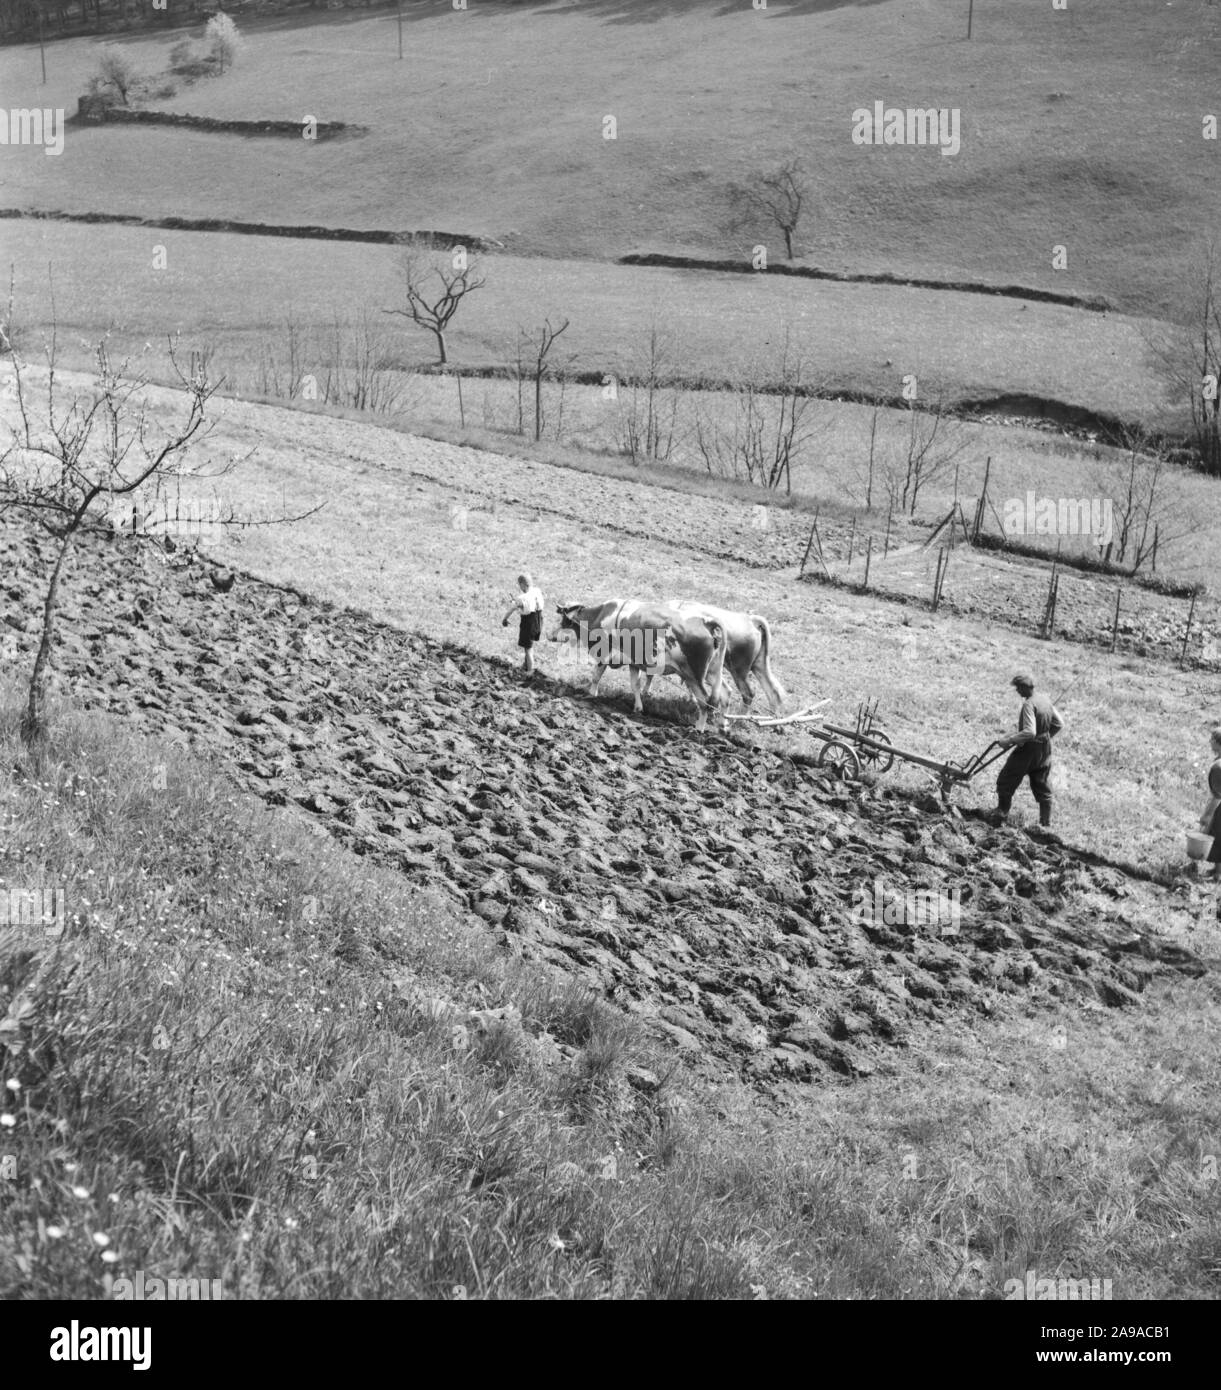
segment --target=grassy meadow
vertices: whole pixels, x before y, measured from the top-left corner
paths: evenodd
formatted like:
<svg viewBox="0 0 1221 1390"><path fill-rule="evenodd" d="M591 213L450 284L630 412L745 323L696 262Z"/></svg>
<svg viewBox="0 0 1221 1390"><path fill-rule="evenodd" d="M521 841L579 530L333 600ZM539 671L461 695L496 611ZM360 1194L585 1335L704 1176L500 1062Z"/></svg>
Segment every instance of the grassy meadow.
<svg viewBox="0 0 1221 1390"><path fill-rule="evenodd" d="M924 1031L870 1080L811 1091L803 1108L780 1113L745 1088L703 1082L655 1047L636 1022L566 981L498 953L480 924L316 834L292 813L266 809L178 747L146 743L111 719L57 704L53 739L36 758L17 744L18 690L6 684L0 706L0 745L7 769L0 806L0 886L62 886L69 925L59 941L24 930L0 932L0 1003L7 1011L0 1149L24 1180L0 1185L0 1298L105 1298L119 1278L218 1280L221 1298L997 1298L1010 1277L1110 1278L1115 1299L1217 1297L1216 1116L1219 1005L1215 978L1155 985L1139 1011L1100 1009L968 1022Z"/></svg>
<svg viewBox="0 0 1221 1390"><path fill-rule="evenodd" d="M1215 110L1221 18L1206 0L1151 7L1141 0L1076 0L1063 12L1040 0L978 7L969 44L960 0L774 1L766 9L696 0L471 5L467 11L406 0L404 58L398 62L394 13L252 22L242 60L221 78L188 85L156 105L210 117L344 120L371 128L363 139L318 144L115 127L71 131L64 156L49 161L37 150L6 162L5 203L14 206L375 227L435 227L488 235L521 254L606 260L639 249L742 254L777 231L733 213L731 186L796 154L812 175L812 205L797 239L800 256L826 268L977 278L1108 297L1125 311L1164 316L1176 305L1186 260L1217 224L1219 144L1202 140L1202 116ZM959 108L962 148L953 158L928 148L866 147L851 142L852 112L880 100L894 106ZM17 104L74 108L95 56L93 39L51 45L46 88L40 87L36 46L0 52L0 83ZM148 75L164 71L176 32L127 40ZM1068 269L1052 270L1052 246L1068 248ZM604 116L616 117L617 139L603 139Z"/></svg>
<svg viewBox="0 0 1221 1390"><path fill-rule="evenodd" d="M1160 329L1151 321L966 293L652 267L607 266L588 261L531 259L498 254L483 259L487 283L461 306L446 337L456 365L504 367L514 356L519 329L536 333L544 318L571 323L556 347L556 361L579 371L623 374L636 370L654 323L672 340L668 372L691 380L776 379L786 331L808 381L898 398L906 375L915 374L920 401L981 399L1018 392L1130 418L1156 415L1165 394L1149 363L1148 339ZM336 317L348 321L365 312L386 341L387 360L408 367L437 361L431 334L382 311L402 305L397 253L390 247L231 234L31 221L0 221L4 253L16 276L14 321L27 353L34 353L59 315L63 366L86 366L89 348L80 342L110 329L119 348L138 350L179 330L194 345L209 347L238 380L251 381L264 348L284 354L289 316L323 338ZM154 267L158 247L164 249L164 268Z"/></svg>

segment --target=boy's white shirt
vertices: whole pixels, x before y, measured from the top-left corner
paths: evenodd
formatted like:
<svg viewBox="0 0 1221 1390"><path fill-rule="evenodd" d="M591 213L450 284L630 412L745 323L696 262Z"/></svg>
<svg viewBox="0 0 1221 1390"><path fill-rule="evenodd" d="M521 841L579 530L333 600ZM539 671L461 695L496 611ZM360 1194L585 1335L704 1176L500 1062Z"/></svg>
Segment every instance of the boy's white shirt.
<svg viewBox="0 0 1221 1390"><path fill-rule="evenodd" d="M515 602L524 614L543 610L543 594L535 585L524 592L519 594Z"/></svg>

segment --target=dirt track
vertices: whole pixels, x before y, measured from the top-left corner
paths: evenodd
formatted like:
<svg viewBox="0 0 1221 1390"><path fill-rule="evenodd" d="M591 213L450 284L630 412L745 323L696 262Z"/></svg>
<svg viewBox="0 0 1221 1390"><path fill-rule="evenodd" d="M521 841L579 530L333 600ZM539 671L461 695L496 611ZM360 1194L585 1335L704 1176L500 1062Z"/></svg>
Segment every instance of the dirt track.
<svg viewBox="0 0 1221 1390"><path fill-rule="evenodd" d="M1059 996L1115 1005L1134 1002L1152 975L1167 968L1201 974L1200 962L1180 945L1138 929L1155 891L1107 867L1088 867L1069 850L917 805L882 788L848 791L792 758L720 737L700 737L666 719L636 719L622 706L529 687L502 665L240 577L229 594L216 592L202 563L171 567L112 542L87 541L66 580L58 672L80 702L134 718L149 731L184 737L233 764L243 783L272 804L296 804L353 847L445 889L489 923L511 948L574 971L630 1008L648 1013L671 1042L760 1080L868 1073L915 1023ZM0 528L3 614L24 658L32 653L39 539ZM887 889L962 890L959 931L863 919L855 909L879 877Z"/></svg>

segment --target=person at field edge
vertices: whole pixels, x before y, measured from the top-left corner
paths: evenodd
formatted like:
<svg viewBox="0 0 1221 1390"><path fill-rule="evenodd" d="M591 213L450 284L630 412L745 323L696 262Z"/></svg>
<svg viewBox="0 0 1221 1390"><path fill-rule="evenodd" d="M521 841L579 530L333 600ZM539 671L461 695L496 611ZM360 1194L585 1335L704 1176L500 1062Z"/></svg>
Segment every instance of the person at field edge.
<svg viewBox="0 0 1221 1390"><path fill-rule="evenodd" d="M1213 879L1221 879L1221 725L1211 731L1210 739L1213 761L1208 770L1209 799L1198 825L1202 832L1213 837L1213 843L1207 857L1213 868Z"/></svg>
<svg viewBox="0 0 1221 1390"><path fill-rule="evenodd" d="M1050 827L1052 808L1051 768L1052 753L1051 741L1063 727L1063 721L1047 696L1035 693L1034 681L1028 674L1020 673L1012 677L1011 684L1022 698L1016 733L998 739L1001 746L1013 749L997 778L998 807L993 817L997 823L1003 823L1007 817L1014 794L1024 779L1029 778L1031 790L1039 806L1041 827Z"/></svg>
<svg viewBox="0 0 1221 1390"><path fill-rule="evenodd" d="M534 672L533 646L541 639L544 598L542 592L534 586L531 575L526 572L518 576L517 582L520 592L511 602L502 620L502 626L507 626L511 616L516 612L520 613L518 645L524 652L523 670L529 674Z"/></svg>

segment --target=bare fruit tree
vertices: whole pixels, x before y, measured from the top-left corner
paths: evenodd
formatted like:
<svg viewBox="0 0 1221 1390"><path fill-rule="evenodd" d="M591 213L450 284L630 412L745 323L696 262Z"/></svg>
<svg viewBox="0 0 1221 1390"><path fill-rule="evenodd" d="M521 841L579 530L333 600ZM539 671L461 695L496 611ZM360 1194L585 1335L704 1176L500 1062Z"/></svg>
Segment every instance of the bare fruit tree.
<svg viewBox="0 0 1221 1390"><path fill-rule="evenodd" d="M809 191L809 185L798 160L794 158L786 161L772 172L760 175L741 190L741 197L749 208L768 217L780 230L784 236L787 260L793 260L793 241Z"/></svg>
<svg viewBox="0 0 1221 1390"><path fill-rule="evenodd" d="M445 258L429 257L409 243L399 267L406 306L383 311L405 317L432 333L435 339L441 365L448 363L445 335L446 329L466 296L484 286L487 280L479 273L478 263L468 258L465 248L459 246Z"/></svg>
<svg viewBox="0 0 1221 1390"><path fill-rule="evenodd" d="M92 391L65 391L57 371L54 333L49 347L45 390L35 391L26 366L5 331L0 332L0 351L10 356L16 407L10 442L0 455L0 516L10 511L31 520L53 539L52 561L42 608L41 629L21 727L21 739L31 745L46 735L45 688L52 651L61 576L79 535L93 531L112 534L119 500L159 493L176 481L217 477L232 465L207 473L187 461L188 452L210 433L209 405L220 384L208 378L205 357L197 356L189 372L182 369L174 341L170 345L170 360L182 396L177 420L162 432L155 428L146 400L147 378L131 375L126 364L114 365L105 338L95 348L95 381ZM311 515L315 508L296 517L282 517L260 522L239 519L230 509L213 520L217 527L272 524Z"/></svg>

